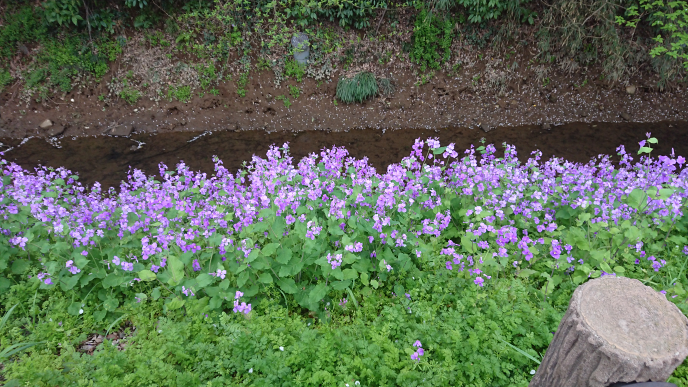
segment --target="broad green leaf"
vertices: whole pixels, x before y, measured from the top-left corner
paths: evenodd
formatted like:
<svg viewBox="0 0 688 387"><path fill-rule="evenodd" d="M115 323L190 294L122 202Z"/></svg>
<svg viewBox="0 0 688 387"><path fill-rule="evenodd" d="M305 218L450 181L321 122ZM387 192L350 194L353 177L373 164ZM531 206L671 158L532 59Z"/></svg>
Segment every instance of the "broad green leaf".
<svg viewBox="0 0 688 387"><path fill-rule="evenodd" d="M518 277L522 278L526 278L533 274L537 273L537 271L530 269L523 269L519 271L518 276Z"/></svg>
<svg viewBox="0 0 688 387"><path fill-rule="evenodd" d="M311 303L315 303L323 299L327 293L328 289L328 287L325 283L321 283L317 285L310 291L309 296L309 300Z"/></svg>
<svg viewBox="0 0 688 387"><path fill-rule="evenodd" d="M291 294L295 294L298 290L294 280L291 278L282 278L277 281L277 283L282 290L286 293Z"/></svg>
<svg viewBox="0 0 688 387"><path fill-rule="evenodd" d="M343 279L345 280L354 279L358 278L358 274L356 270L352 269L346 269L344 270L343 271Z"/></svg>
<svg viewBox="0 0 688 387"><path fill-rule="evenodd" d="M106 310L111 311L115 311L119 304L119 301L115 298L108 298L103 304Z"/></svg>
<svg viewBox="0 0 688 387"><path fill-rule="evenodd" d="M150 270L142 270L137 273L138 277L139 278L143 281L148 281L155 280L157 277L155 273Z"/></svg>
<svg viewBox="0 0 688 387"><path fill-rule="evenodd" d="M152 296L153 300L158 300L161 296L161 291L159 287L156 287L151 293L151 298Z"/></svg>
<svg viewBox="0 0 688 387"><path fill-rule="evenodd" d="M367 286L369 283L369 275L366 273L361 273L360 275L361 281L363 284Z"/></svg>
<svg viewBox="0 0 688 387"><path fill-rule="evenodd" d="M30 263L26 260L20 259L16 259L13 263L11 267L11 270L13 274L21 274L25 272L28 268Z"/></svg>
<svg viewBox="0 0 688 387"><path fill-rule="evenodd" d="M288 264L292 256L292 250L288 248L282 247L279 251L275 260L279 263L284 265Z"/></svg>
<svg viewBox="0 0 688 387"><path fill-rule="evenodd" d="M258 280L262 283L268 284L273 282L273 278L271 274L267 272L263 272L258 278Z"/></svg>
<svg viewBox="0 0 688 387"><path fill-rule="evenodd" d="M371 280L370 283L373 288L377 289L379 286L379 284L377 280Z"/></svg>
<svg viewBox="0 0 688 387"><path fill-rule="evenodd" d="M209 285L214 281L214 277L206 273L202 273L204 274L201 274L195 278L199 289L204 288Z"/></svg>
<svg viewBox="0 0 688 387"><path fill-rule="evenodd" d="M244 261L245 263L249 263L253 261L259 256L260 250L258 249L253 249L246 259Z"/></svg>
<svg viewBox="0 0 688 387"><path fill-rule="evenodd" d="M336 290L340 291L345 289L351 285L352 281L348 280L344 280L346 281L335 281L331 283L332 288Z"/></svg>
<svg viewBox="0 0 688 387"><path fill-rule="evenodd" d="M249 272L247 271L242 271L244 272L240 273L237 279L237 286L242 288L249 278Z"/></svg>
<svg viewBox="0 0 688 387"><path fill-rule="evenodd" d="M82 313L80 313L81 310L83 314L82 306L82 302L72 302L68 307L67 309L68 313L72 315L77 316Z"/></svg>
<svg viewBox="0 0 688 387"><path fill-rule="evenodd" d="M171 286L176 286L181 282L184 277L184 263L175 255L169 254L167 261L167 266L171 276L168 282Z"/></svg>
<svg viewBox="0 0 688 387"><path fill-rule="evenodd" d="M166 306L168 310L175 310L180 308L184 306L185 302L186 301L178 297L175 297L164 306Z"/></svg>
<svg viewBox="0 0 688 387"><path fill-rule="evenodd" d="M72 289L78 282L81 276L80 274L74 275L68 274L67 276L63 276L60 280L60 286L63 291L67 291Z"/></svg>
<svg viewBox="0 0 688 387"><path fill-rule="evenodd" d="M130 227L134 225L139 219L139 216L134 212L129 212L127 215L128 226Z"/></svg>
<svg viewBox="0 0 688 387"><path fill-rule="evenodd" d="M280 245L279 243L268 243L261 249L261 253L266 256L272 256Z"/></svg>
<svg viewBox="0 0 688 387"><path fill-rule="evenodd" d="M614 268L614 272L619 275L623 275L625 272L625 268L621 266L615 266Z"/></svg>

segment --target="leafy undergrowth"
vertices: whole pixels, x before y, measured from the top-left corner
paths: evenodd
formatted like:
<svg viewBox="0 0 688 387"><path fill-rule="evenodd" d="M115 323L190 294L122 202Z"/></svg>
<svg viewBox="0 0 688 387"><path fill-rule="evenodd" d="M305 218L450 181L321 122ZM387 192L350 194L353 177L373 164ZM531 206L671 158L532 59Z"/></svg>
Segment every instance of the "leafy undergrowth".
<svg viewBox="0 0 688 387"><path fill-rule="evenodd" d="M621 275L637 279L661 292L686 314L688 216L684 214L688 173L682 155L649 157L657 140L648 135L638 153L645 155L637 162L620 146L618 168L605 156L580 166L557 158L541 163L538 153L521 165L512 146L499 158L493 145L470 148L461 158L452 144L442 148L436 139L417 140L410 155L381 175L364 160L351 159L342 147L305 157L295 166L286 147L270 149L266 159L255 157L243 170L231 175L218 159L214 176L191 172L182 162L174 172L160 165L160 180L135 170L119 189L102 194L97 184L89 190L77 184L77 176L66 170L39 169L33 174L4 161L0 202L0 274L1 302L5 311L18 304L0 335L4 349L32 342L32 346L8 355L4 365L8 385L193 385L359 385L525 386L548 345L575 287L601 275ZM125 323L137 328L124 347L104 341L91 356L76 351L94 333L105 334ZM686 367L678 368L673 381L684 385Z"/></svg>

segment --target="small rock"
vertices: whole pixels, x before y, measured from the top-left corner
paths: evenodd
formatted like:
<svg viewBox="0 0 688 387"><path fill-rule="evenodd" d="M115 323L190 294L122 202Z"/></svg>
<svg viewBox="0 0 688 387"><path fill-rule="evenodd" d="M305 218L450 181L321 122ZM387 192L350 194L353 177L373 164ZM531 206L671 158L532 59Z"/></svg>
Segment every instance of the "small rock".
<svg viewBox="0 0 688 387"><path fill-rule="evenodd" d="M549 123L545 123L541 126L542 130L547 130L547 131L551 130L551 125Z"/></svg>
<svg viewBox="0 0 688 387"><path fill-rule="evenodd" d="M635 94L636 90L636 86L632 85L630 85L626 87L626 90L627 94L631 95Z"/></svg>
<svg viewBox="0 0 688 387"><path fill-rule="evenodd" d="M51 120L47 119L46 120L42 122L39 126L41 127L39 128L45 129L51 127L53 124Z"/></svg>
<svg viewBox="0 0 688 387"><path fill-rule="evenodd" d="M29 51L27 47L23 44L19 44L18 47L19 51L25 55L29 55Z"/></svg>
<svg viewBox="0 0 688 387"><path fill-rule="evenodd" d="M107 339L112 340L118 340L120 338L118 333L111 333L106 336Z"/></svg>
<svg viewBox="0 0 688 387"><path fill-rule="evenodd" d="M46 132L46 135L50 137L54 137L63 134L63 133L66 129L64 125L56 125L52 127Z"/></svg>
<svg viewBox="0 0 688 387"><path fill-rule="evenodd" d="M581 114L580 112L580 117L584 118L588 116L588 113L586 112L582 112Z"/></svg>
<svg viewBox="0 0 688 387"><path fill-rule="evenodd" d="M620 117L626 121L630 121L631 120L631 116L627 113L625 112L621 112L620 115Z"/></svg>
<svg viewBox="0 0 688 387"><path fill-rule="evenodd" d="M103 342L104 338L104 336L102 335L98 335L94 338L94 342L97 344L99 344Z"/></svg>
<svg viewBox="0 0 688 387"><path fill-rule="evenodd" d="M551 94L549 95L547 96L549 97L547 97L550 102L555 103L557 102L557 97Z"/></svg>
<svg viewBox="0 0 688 387"><path fill-rule="evenodd" d="M126 137L130 135L133 131L133 126L129 125L120 125L115 127L110 130L109 134L113 136L121 136Z"/></svg>
<svg viewBox="0 0 688 387"><path fill-rule="evenodd" d="M480 123L478 126L486 133L492 130L493 128L488 124L484 123Z"/></svg>
<svg viewBox="0 0 688 387"><path fill-rule="evenodd" d="M94 350L96 346L92 345L83 345L81 348L82 351L89 352L89 353L93 351Z"/></svg>
<svg viewBox="0 0 688 387"><path fill-rule="evenodd" d="M603 111L604 110L604 106L602 104L598 104L597 106L599 111Z"/></svg>
<svg viewBox="0 0 688 387"><path fill-rule="evenodd" d="M499 100L497 103L497 105L503 109L505 109L509 107L509 106L506 100Z"/></svg>

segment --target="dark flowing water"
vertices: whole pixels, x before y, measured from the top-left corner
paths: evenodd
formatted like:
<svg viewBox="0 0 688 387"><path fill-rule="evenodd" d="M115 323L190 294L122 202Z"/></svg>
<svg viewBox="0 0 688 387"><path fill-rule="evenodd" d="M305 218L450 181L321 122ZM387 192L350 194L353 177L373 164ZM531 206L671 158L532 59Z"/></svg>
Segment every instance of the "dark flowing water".
<svg viewBox="0 0 688 387"><path fill-rule="evenodd" d="M309 154L334 145L346 147L351 155L357 158L368 157L371 164L383 172L389 164L398 162L410 153L415 138L439 137L443 146L453 141L459 153L472 145L478 145L481 138L501 149L502 142L515 145L521 160L527 159L533 150L542 150L544 161L554 156L577 162L585 162L600 154L616 155L616 147L623 144L629 153L634 154L639 149L638 142L646 138L645 132L649 132L660 141L652 155L669 154L673 147L677 155L688 156L688 122L662 122L647 124L631 123L609 124L574 123L555 127L548 131L535 126L496 129L484 134L483 130L463 128L448 128L440 130L402 130L382 132L378 130L356 130L329 133L318 131L268 133L260 131L233 132L229 131L208 132L203 136L198 132L179 132L156 135L135 135L130 138L102 137L63 138L59 141L60 149L43 139L34 138L17 147L21 140L0 140L6 144L0 151L16 146L2 157L29 169L42 165L56 167L63 166L79 174L81 183L88 186L98 180L104 188L119 185L120 181L125 180L129 167L140 169L149 174L158 174L158 164L162 162L172 170L181 159L193 170L200 170L212 175L213 169L212 155L217 155L231 172L236 171L244 161L250 161L252 155L263 157L271 144L290 143L291 154L296 161ZM139 147L137 142L146 143Z"/></svg>

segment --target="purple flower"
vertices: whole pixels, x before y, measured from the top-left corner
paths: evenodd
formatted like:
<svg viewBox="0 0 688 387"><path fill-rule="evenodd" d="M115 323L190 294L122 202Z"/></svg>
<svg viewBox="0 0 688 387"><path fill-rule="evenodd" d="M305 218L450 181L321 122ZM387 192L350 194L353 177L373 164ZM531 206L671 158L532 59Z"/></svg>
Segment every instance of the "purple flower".
<svg viewBox="0 0 688 387"><path fill-rule="evenodd" d="M88 254L89 253L85 250L83 251L82 251L81 255L83 256L87 256Z"/></svg>
<svg viewBox="0 0 688 387"><path fill-rule="evenodd" d="M158 273L158 271L160 268L161 267L153 264L151 267L151 271L156 272L154 273Z"/></svg>
<svg viewBox="0 0 688 387"><path fill-rule="evenodd" d="M424 350L423 348L419 348L416 352L417 352L419 356L423 356L424 354Z"/></svg>
<svg viewBox="0 0 688 387"><path fill-rule="evenodd" d="M489 248L489 243L486 241L481 241L477 244L480 248L485 249Z"/></svg>
<svg viewBox="0 0 688 387"><path fill-rule="evenodd" d="M452 267L452 263L449 261L447 261L446 264L446 269L451 271L453 269Z"/></svg>
<svg viewBox="0 0 688 387"><path fill-rule="evenodd" d="M119 258L116 256L114 256L112 260L112 263L116 265L120 265L120 258Z"/></svg>
<svg viewBox="0 0 688 387"><path fill-rule="evenodd" d="M476 279L474 281L475 284L481 287L484 286L484 279L481 277L476 277Z"/></svg>
<svg viewBox="0 0 688 387"><path fill-rule="evenodd" d="M410 356L412 360L418 360L418 356L419 356L417 352L415 352Z"/></svg>
<svg viewBox="0 0 688 387"><path fill-rule="evenodd" d="M192 266L193 266L193 271L196 272L201 270L201 267L199 261L198 263L198 259L194 259Z"/></svg>
<svg viewBox="0 0 688 387"><path fill-rule="evenodd" d="M47 285L53 284L53 283L50 278L48 278L44 280L44 283Z"/></svg>
<svg viewBox="0 0 688 387"><path fill-rule="evenodd" d="M327 260L328 262L331 266L332 270L336 269L337 267L341 266L342 262L342 254L337 254L333 256L332 255L328 253Z"/></svg>
<svg viewBox="0 0 688 387"><path fill-rule="evenodd" d="M413 344L414 347L422 347L422 345L420 341L421 340L416 340Z"/></svg>

